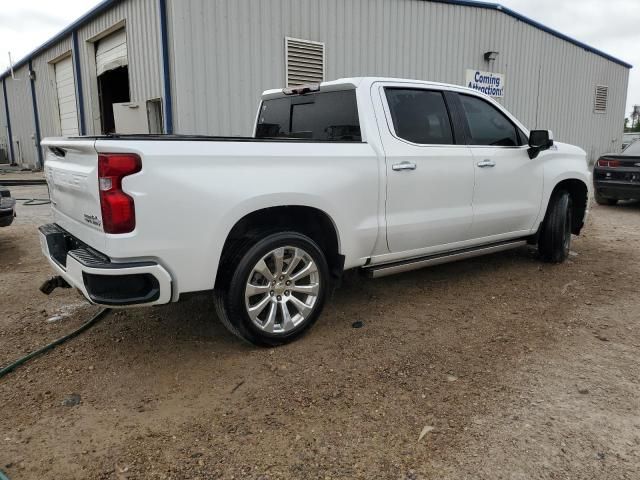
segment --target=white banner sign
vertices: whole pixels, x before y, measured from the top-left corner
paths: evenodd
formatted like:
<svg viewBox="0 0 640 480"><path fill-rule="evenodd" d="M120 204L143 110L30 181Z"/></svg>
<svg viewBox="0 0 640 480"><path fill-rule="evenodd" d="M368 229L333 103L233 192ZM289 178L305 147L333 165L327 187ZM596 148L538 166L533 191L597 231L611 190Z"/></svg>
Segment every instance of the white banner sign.
<svg viewBox="0 0 640 480"><path fill-rule="evenodd" d="M487 95L494 97L504 97L504 91L505 75L497 73L487 72L477 70L467 69L466 72L466 81L465 86L479 91Z"/></svg>

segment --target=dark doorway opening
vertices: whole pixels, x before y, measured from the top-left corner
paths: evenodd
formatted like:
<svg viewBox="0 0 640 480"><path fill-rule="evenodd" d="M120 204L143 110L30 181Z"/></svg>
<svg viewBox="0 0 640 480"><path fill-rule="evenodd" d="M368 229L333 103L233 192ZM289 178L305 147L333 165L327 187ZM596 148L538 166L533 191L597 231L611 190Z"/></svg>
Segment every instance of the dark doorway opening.
<svg viewBox="0 0 640 480"><path fill-rule="evenodd" d="M98 87L100 107L102 134L115 133L115 125L113 109L113 104L116 103L130 102L130 97L128 67L124 66L105 72L98 77Z"/></svg>

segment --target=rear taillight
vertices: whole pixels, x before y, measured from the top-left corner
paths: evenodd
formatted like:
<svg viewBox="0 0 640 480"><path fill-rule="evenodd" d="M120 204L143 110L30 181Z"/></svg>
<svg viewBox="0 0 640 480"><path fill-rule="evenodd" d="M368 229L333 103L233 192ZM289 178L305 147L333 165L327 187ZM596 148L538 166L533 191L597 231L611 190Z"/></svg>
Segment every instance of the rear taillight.
<svg viewBox="0 0 640 480"><path fill-rule="evenodd" d="M135 229L135 209L134 200L122 190L122 178L139 172L142 166L140 157L134 154L100 154L98 158L98 168L99 186L103 228L106 233L116 234L129 233Z"/></svg>
<svg viewBox="0 0 640 480"><path fill-rule="evenodd" d="M600 158L597 163L599 167L607 167L612 168L619 167L621 164L619 160L615 160L606 158Z"/></svg>

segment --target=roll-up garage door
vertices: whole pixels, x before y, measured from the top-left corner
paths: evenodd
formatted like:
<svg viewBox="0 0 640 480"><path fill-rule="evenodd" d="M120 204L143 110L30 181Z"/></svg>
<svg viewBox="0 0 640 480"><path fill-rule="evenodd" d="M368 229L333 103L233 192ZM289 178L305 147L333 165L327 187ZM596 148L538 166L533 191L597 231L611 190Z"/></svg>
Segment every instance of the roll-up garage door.
<svg viewBox="0 0 640 480"><path fill-rule="evenodd" d="M72 57L70 56L54 64L55 70L56 85L59 109L61 132L62 136L75 136L79 135L74 75Z"/></svg>
<svg viewBox="0 0 640 480"><path fill-rule="evenodd" d="M99 40L96 47L96 64L98 76L107 71L128 65L125 28L118 31Z"/></svg>

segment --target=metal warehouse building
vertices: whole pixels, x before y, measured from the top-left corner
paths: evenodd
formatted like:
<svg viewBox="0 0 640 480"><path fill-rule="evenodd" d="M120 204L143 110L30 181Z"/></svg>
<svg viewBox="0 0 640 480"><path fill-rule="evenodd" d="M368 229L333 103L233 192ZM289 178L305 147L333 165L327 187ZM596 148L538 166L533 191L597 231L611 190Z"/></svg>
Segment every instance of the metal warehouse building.
<svg viewBox="0 0 640 480"><path fill-rule="evenodd" d="M498 5L458 0L106 0L2 75L2 107L0 111L0 153L16 163L36 167L43 163L39 140L49 136L152 132L219 135L251 135L259 94L267 88L354 76L386 76L423 79L485 88L531 128L549 128L557 139L582 146L591 158L620 147L630 65Z"/></svg>

